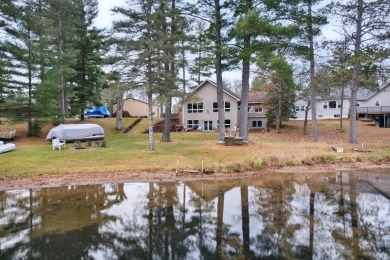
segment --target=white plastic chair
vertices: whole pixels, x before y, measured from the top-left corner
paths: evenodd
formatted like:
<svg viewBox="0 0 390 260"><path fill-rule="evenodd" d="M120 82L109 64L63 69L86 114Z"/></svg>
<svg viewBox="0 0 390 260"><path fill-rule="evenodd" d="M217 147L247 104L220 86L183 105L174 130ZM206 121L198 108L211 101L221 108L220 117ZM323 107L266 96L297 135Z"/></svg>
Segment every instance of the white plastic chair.
<svg viewBox="0 0 390 260"><path fill-rule="evenodd" d="M61 141L57 138L53 139L52 138L52 142L53 150L55 150L55 148L59 148L57 149L61 150L61 147L65 148L65 141Z"/></svg>

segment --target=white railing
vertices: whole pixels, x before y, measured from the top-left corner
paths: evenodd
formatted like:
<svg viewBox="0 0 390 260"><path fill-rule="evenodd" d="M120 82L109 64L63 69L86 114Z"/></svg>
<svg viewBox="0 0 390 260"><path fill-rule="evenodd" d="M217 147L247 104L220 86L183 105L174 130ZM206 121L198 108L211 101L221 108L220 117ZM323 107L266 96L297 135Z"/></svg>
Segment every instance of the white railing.
<svg viewBox="0 0 390 260"><path fill-rule="evenodd" d="M390 106L376 106L374 107L357 107L357 112L363 114L383 114L390 113Z"/></svg>

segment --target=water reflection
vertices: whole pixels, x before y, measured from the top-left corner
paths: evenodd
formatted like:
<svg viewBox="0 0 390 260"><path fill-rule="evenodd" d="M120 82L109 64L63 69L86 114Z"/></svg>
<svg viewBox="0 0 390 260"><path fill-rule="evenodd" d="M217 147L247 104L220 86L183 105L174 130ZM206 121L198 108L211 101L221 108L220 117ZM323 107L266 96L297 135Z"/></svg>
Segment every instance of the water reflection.
<svg viewBox="0 0 390 260"><path fill-rule="evenodd" d="M390 173L355 173L342 172L337 174L305 175L276 175L254 179L244 179L232 181L173 183L147 183L113 184L90 186L75 186L47 189L19 190L0 193L0 259L131 259L236 259L283 258L346 259L356 258L390 259Z"/></svg>

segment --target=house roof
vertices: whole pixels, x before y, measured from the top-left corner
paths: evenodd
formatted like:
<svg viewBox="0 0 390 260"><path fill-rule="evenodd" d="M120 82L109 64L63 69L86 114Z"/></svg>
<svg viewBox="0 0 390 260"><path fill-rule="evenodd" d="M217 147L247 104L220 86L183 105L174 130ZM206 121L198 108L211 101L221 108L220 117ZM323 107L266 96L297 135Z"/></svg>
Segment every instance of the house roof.
<svg viewBox="0 0 390 260"><path fill-rule="evenodd" d="M267 97L267 93L265 92L250 92L249 97L249 98L248 102L251 103L264 103L266 101Z"/></svg>
<svg viewBox="0 0 390 260"><path fill-rule="evenodd" d="M128 100L131 100L145 104L149 105L147 104L149 103L141 100L140 100L130 97L128 98L127 98L123 100L124 102ZM153 106L159 106L157 105L156 105L153 101ZM117 103L112 104L115 105L117 105Z"/></svg>
<svg viewBox="0 0 390 260"><path fill-rule="evenodd" d="M371 91L367 89L359 89L358 92L357 100L366 100L370 99L374 96L382 92L386 89L390 87L390 82L382 87L377 91ZM362 93L366 95L359 96L359 95L361 91L367 91Z"/></svg>
<svg viewBox="0 0 390 260"><path fill-rule="evenodd" d="M223 89L224 93L225 93L230 96L239 101L240 100L240 96L232 91L225 87ZM217 87L217 83L211 80L208 80L208 79L204 81L199 85L195 88L193 92L195 92L202 87L207 83L209 83L215 87Z"/></svg>

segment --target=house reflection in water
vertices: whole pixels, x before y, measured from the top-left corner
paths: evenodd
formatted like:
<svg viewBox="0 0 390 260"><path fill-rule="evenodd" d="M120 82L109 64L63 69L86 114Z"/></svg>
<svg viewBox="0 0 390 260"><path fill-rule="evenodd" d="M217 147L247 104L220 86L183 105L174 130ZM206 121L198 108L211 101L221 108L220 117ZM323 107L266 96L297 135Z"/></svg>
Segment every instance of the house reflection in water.
<svg viewBox="0 0 390 260"><path fill-rule="evenodd" d="M107 259L128 258L151 259L225 259L242 258L246 259L273 258L356 259L361 258L390 259L390 172L375 173L299 174L287 174L267 176L255 179L244 179L228 181L212 181L177 183L137 183L68 187L32 190L20 190L0 193L0 233L0 259L33 258L84 258Z"/></svg>

